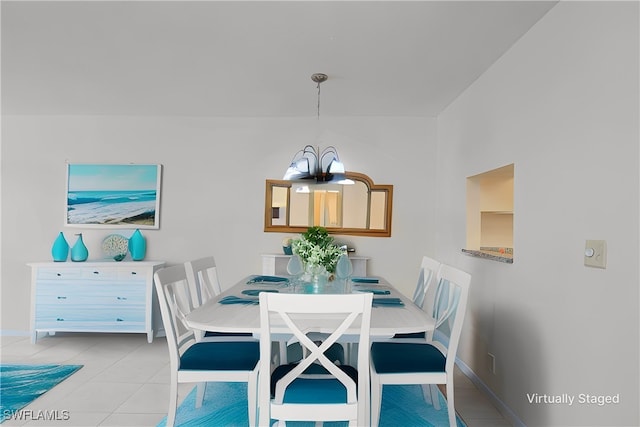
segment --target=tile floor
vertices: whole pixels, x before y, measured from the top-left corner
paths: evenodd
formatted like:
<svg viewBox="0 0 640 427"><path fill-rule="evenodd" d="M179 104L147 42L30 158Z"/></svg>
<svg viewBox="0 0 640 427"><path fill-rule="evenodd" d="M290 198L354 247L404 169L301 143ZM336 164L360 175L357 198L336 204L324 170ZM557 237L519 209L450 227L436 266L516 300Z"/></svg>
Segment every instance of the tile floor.
<svg viewBox="0 0 640 427"><path fill-rule="evenodd" d="M70 418L64 421L6 420L2 426L101 426L128 427L155 426L165 417L169 390L169 364L165 338L157 338L149 345L145 336L137 334L67 334L59 333L51 337L44 337L32 345L28 337L0 336L0 362L5 363L41 363L84 364L83 368L26 407L31 410L67 410ZM455 381L456 391L456 409L469 427L497 427L510 426L485 395L481 393L465 375L458 371ZM193 386L186 384L179 387L180 402Z"/></svg>

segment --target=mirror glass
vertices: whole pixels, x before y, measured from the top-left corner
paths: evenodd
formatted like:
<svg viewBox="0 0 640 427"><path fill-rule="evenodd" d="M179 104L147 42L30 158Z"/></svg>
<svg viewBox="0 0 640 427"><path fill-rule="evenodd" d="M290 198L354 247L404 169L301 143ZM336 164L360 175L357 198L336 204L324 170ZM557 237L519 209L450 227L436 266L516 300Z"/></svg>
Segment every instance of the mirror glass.
<svg viewBox="0 0 640 427"><path fill-rule="evenodd" d="M338 234L389 237L391 233L391 215L393 186L375 184L367 175L348 171L345 176L354 182L353 184L319 183L315 181L299 181L267 180L265 198L265 232L292 232L301 233L311 226L323 226L331 233Z"/></svg>

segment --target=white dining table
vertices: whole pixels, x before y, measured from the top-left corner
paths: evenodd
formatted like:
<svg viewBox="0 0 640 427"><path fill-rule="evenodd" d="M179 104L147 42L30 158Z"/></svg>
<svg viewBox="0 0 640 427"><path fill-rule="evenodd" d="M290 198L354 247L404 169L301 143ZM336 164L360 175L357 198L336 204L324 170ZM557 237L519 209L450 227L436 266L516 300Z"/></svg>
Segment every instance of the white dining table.
<svg viewBox="0 0 640 427"><path fill-rule="evenodd" d="M240 333L252 333L259 336L260 328L259 304L222 304L220 301L231 296L257 300L258 296L247 296L243 291L256 292L260 290L284 292L306 293L310 290L308 285L293 285L294 281L278 283L248 283L253 278L261 276L253 275L243 279L233 286L194 310L186 316L186 324L195 330ZM435 325L434 319L421 309L384 279L380 277L368 277L364 280L377 280L379 283L355 283L350 280L345 284L336 282L322 288L320 293L343 293L362 292L367 290L388 291L388 295L380 295L374 294L374 299L381 298L399 298L404 305L391 305L373 306L371 315L370 336L374 339L380 339L389 338L398 333L412 333L432 331ZM324 332L321 325L311 325L315 332ZM283 324L283 332L287 331Z"/></svg>

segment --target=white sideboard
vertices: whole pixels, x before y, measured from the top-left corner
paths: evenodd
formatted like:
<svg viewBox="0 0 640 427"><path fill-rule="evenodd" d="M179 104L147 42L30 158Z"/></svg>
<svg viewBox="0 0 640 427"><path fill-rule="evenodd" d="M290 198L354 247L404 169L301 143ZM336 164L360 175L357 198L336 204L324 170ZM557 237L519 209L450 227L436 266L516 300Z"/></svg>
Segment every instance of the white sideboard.
<svg viewBox="0 0 640 427"><path fill-rule="evenodd" d="M106 261L102 262L41 262L28 264L31 268L31 319L32 343L36 342L39 333L78 332L146 333L148 342L152 342L154 334L153 327L153 307L154 295L153 276L155 271L164 266L164 262L150 261L127 262Z"/></svg>
<svg viewBox="0 0 640 427"><path fill-rule="evenodd" d="M292 255L278 254L262 254L262 275L287 275L287 265L291 256ZM353 267L353 271L352 275L358 277L363 277L367 276L367 263L370 257L356 256L349 255L349 259L351 260Z"/></svg>

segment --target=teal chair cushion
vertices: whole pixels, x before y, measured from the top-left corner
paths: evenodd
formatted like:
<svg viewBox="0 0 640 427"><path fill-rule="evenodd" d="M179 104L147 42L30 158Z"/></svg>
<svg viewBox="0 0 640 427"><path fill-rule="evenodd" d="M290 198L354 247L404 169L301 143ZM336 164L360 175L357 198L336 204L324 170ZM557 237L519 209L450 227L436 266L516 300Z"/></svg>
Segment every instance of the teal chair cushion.
<svg viewBox="0 0 640 427"><path fill-rule="evenodd" d="M185 370L253 370L259 359L259 341L239 341L237 342L200 342L195 344L188 348L186 352L180 357L180 369Z"/></svg>
<svg viewBox="0 0 640 427"><path fill-rule="evenodd" d="M446 359L444 355L436 348L430 344L408 343L378 342L374 342L371 347L371 357L377 372L381 374L389 373L422 372L444 372Z"/></svg>
<svg viewBox="0 0 640 427"><path fill-rule="evenodd" d="M346 401L347 395L344 385L338 380L333 377L325 379L311 379L299 377L292 382L286 389L284 399L284 403L315 403L319 404L332 403L341 403ZM272 374L271 379L271 393L273 398L275 394L276 383L295 367L295 363L285 365L281 365L276 368ZM313 364L303 372L310 375L330 375L326 369L322 366L317 364ZM346 365L341 365L337 367L344 372L357 384L357 371L354 367Z"/></svg>

